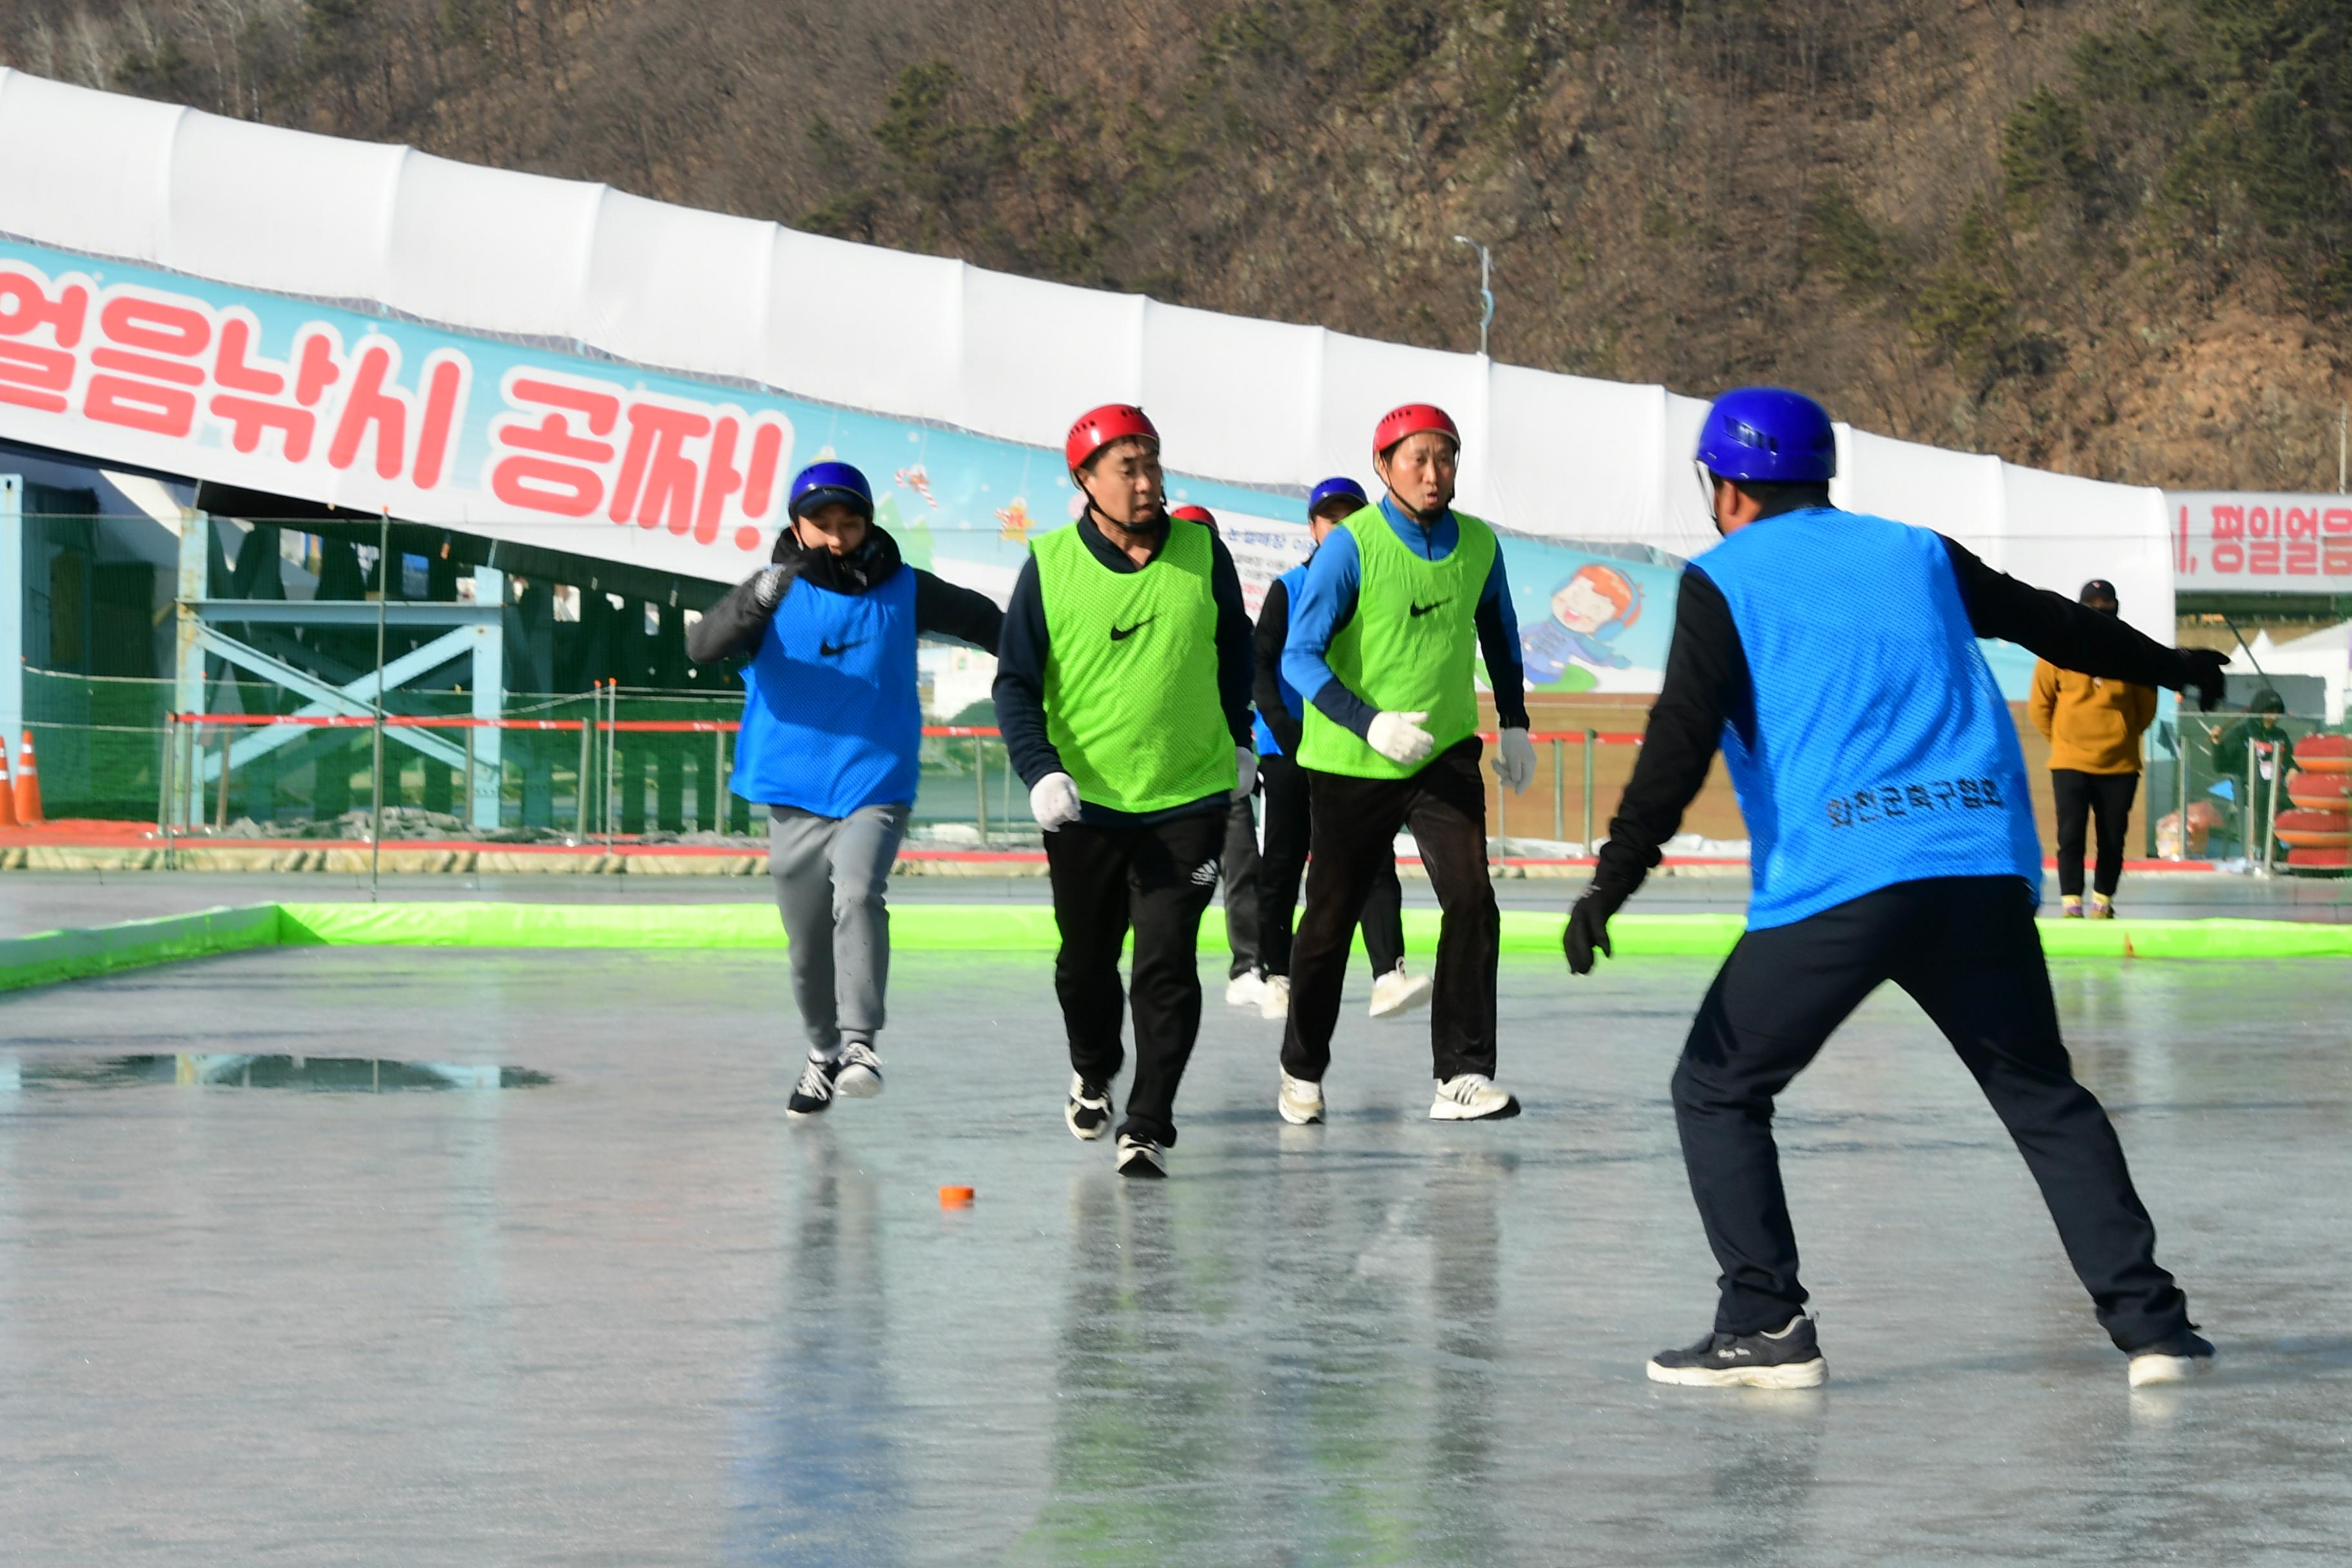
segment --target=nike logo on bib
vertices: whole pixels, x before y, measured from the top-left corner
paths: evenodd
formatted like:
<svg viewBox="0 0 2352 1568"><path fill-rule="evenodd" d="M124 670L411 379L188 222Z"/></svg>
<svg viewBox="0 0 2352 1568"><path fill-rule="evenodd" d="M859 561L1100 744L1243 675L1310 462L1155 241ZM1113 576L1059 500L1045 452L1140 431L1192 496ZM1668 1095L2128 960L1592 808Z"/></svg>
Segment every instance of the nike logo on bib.
<svg viewBox="0 0 2352 1568"><path fill-rule="evenodd" d="M1113 642L1123 641L1143 626L1157 619L1155 615L1125 627L1115 626L1110 629L1109 636Z"/></svg>
<svg viewBox="0 0 2352 1568"><path fill-rule="evenodd" d="M1415 603L1409 605L1409 616L1416 618L1431 612L1451 602L1449 599L1424 605Z"/></svg>
<svg viewBox="0 0 2352 1568"><path fill-rule="evenodd" d="M822 658L837 658L849 649L862 645L865 638L835 645L820 640L820 654Z"/></svg>

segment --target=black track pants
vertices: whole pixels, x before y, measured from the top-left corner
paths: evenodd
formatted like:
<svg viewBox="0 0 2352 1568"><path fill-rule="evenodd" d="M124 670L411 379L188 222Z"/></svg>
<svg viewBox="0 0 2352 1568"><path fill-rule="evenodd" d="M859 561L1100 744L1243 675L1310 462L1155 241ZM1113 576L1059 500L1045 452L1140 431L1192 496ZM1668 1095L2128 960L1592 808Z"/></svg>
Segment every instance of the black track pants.
<svg viewBox="0 0 2352 1568"><path fill-rule="evenodd" d="M1443 912L1432 994L1431 1025L1433 1074L1440 1082L1466 1072L1494 1074L1499 912L1486 865L1480 742L1474 736L1445 751L1407 779L1366 779L1306 769L1310 782L1311 842L1306 903L1292 954L1290 1005L1282 1050L1282 1067L1295 1078L1320 1081L1328 1067L1351 935L1381 866L1394 864L1393 839L1400 827L1410 825Z"/></svg>
<svg viewBox="0 0 2352 1568"><path fill-rule="evenodd" d="M2091 773L2074 770L2051 770L2056 816L2056 858L2062 894L2078 896L2083 893L2086 826L2095 816L2097 850L2094 888L2112 899L2123 870L2129 811L2140 778L2137 773Z"/></svg>
<svg viewBox="0 0 2352 1568"><path fill-rule="evenodd" d="M1265 846L1258 870L1259 916L1257 930L1264 968L1268 974L1290 973L1297 904L1309 851L1311 814L1308 774L1288 757L1275 752L1260 757L1260 777L1265 805ZM1404 960L1401 916L1402 891L1391 853L1375 872L1360 916L1362 937L1374 977L1391 972Z"/></svg>
<svg viewBox="0 0 2352 1568"><path fill-rule="evenodd" d="M2072 1078L2033 916L2036 894L2016 877L1934 879L1893 885L1790 925L1746 933L1722 968L1696 1016L1671 1089L1691 1186L1721 1273L1717 1329L1739 1334L1780 1327L1806 1300L1771 1129L1774 1099L1811 1060L1831 1033L1883 981L1902 986L1946 1036L2006 1127L2041 1189L2068 1257L2093 1299L2099 1321L2120 1348L2134 1350L2178 1331L2188 1322L2185 1298L2154 1258L2155 1227L2134 1189L2119 1141L2096 1099Z"/></svg>
<svg viewBox="0 0 2352 1568"><path fill-rule="evenodd" d="M1253 796L1244 796L1232 802L1228 811L1221 858L1225 929L1230 954L1229 978L1257 971L1262 965L1259 884L1262 868Z"/></svg>
<svg viewBox="0 0 2352 1568"><path fill-rule="evenodd" d="M1055 967L1055 988L1064 1014L1073 1069L1089 1083L1108 1086L1123 1066L1120 953L1130 926L1135 933L1131 981L1136 1062L1124 1120L1118 1131L1173 1145L1172 1104L1198 1032L1202 1001L1196 958L1199 925L1214 889L1226 820L1223 812L1200 812L1139 827L1100 827L1074 823L1045 835L1060 946Z"/></svg>

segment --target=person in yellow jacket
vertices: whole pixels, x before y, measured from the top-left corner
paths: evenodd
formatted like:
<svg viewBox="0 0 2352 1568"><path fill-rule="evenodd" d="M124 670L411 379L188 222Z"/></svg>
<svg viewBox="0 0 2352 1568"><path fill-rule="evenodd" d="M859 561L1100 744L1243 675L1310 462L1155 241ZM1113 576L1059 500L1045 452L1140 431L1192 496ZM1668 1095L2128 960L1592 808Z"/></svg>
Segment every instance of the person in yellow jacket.
<svg viewBox="0 0 2352 1568"><path fill-rule="evenodd" d="M2097 849L2089 918L2110 919L2122 870L2127 820L2140 775L2140 737L2156 717L2155 689L2063 670L2045 659L2037 661L2029 709L2033 724L2052 745L2050 766L2056 810L2056 852L2063 917L2084 918L2085 828L2095 816ZM2084 585L2077 598L2084 606L2110 616L2119 615L2119 601L2112 583L2095 579Z"/></svg>

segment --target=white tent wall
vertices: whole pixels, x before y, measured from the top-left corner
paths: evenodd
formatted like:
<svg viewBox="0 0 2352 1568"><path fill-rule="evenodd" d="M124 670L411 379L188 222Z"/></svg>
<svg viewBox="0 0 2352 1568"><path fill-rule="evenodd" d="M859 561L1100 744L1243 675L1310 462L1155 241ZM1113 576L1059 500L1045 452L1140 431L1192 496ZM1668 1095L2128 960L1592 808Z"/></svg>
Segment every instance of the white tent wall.
<svg viewBox="0 0 2352 1568"><path fill-rule="evenodd" d="M0 69L0 233L37 245L245 288L379 310L488 338L552 343L656 370L760 386L819 403L948 426L1055 452L1073 413L1106 399L1141 401L1165 426L1171 467L1192 475L1288 496L1336 471L1366 475L1368 430L1384 409L1411 397L1449 406L1465 428L1463 503L1522 533L1644 544L1688 556L1712 543L1687 462L1703 403L1653 386L1593 382L1303 327L1254 321L1019 278L647 201L601 186L451 163L411 151L266 128ZM2168 640L2172 605L2162 504L2154 492L2063 478L1857 432L1846 436L1840 496L1847 504L1953 532L1994 563L2063 591L2095 574L2116 581L2132 620ZM650 562L661 542L639 529L574 530L575 548ZM216 477L268 486L266 468L218 449ZM351 483L313 499L369 506ZM466 526L497 534L509 525L474 514Z"/></svg>

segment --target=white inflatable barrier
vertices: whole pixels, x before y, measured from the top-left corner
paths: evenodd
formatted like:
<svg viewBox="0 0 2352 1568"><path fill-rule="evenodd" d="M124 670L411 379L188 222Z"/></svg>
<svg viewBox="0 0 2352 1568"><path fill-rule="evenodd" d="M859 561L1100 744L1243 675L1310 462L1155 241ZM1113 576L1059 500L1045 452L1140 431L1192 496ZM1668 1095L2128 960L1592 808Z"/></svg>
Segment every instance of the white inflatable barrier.
<svg viewBox="0 0 2352 1568"><path fill-rule="evenodd" d="M1369 477L1368 432L1385 408L1412 397L1448 406L1465 430L1462 503L1518 534L1642 545L1688 557L1713 542L1687 458L1704 403L1652 386L1607 383L1018 278L629 196L605 187L457 163L412 151L276 130L0 69L0 238L87 267L101 295L112 263L179 277L202 299L204 283L375 318L396 342L402 322L504 345L506 362L604 364L615 383L667 374L752 420L776 397L1029 447L1022 495L993 494L1010 542L1066 516L1058 444L1076 412L1106 400L1140 402L1166 433L1169 466L1223 504L1289 522L1303 489L1333 471ZM2160 495L1843 430L1843 503L1948 531L2006 570L2067 593L2093 575L2116 583L2128 620L2169 641L2173 624L2172 564ZM435 487L377 478L365 462L336 469L236 451L209 426L176 444L0 397L0 435L362 508L544 540L548 526L500 511L481 481L502 382L475 356L458 427ZM732 548L686 549L667 530L571 526L564 547L727 579L742 567ZM802 438L782 461L847 445L809 438L807 413L785 411ZM772 522L782 499L737 494L730 504ZM414 382L424 354L408 350L400 374Z"/></svg>

